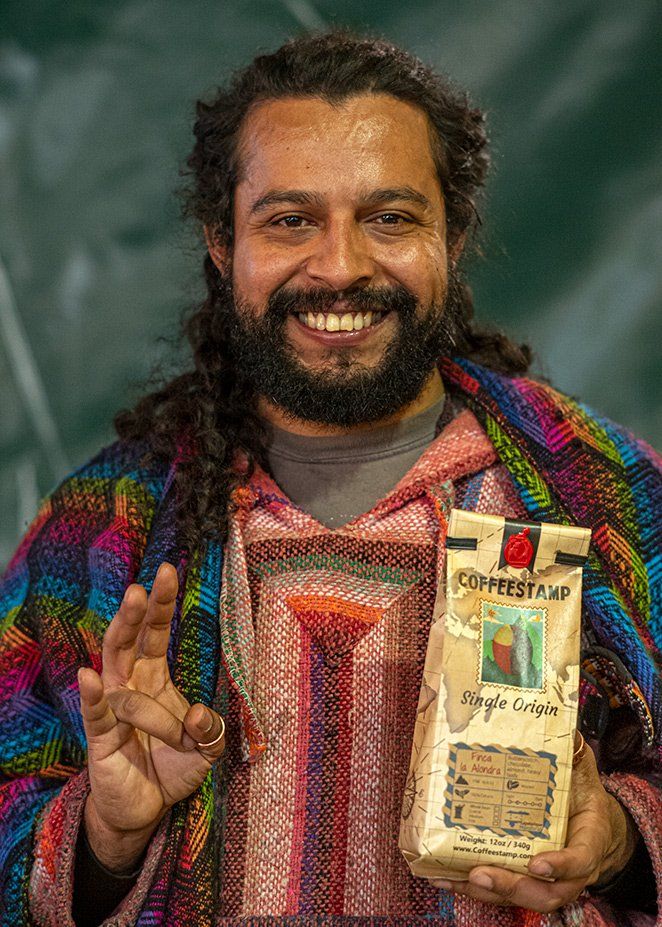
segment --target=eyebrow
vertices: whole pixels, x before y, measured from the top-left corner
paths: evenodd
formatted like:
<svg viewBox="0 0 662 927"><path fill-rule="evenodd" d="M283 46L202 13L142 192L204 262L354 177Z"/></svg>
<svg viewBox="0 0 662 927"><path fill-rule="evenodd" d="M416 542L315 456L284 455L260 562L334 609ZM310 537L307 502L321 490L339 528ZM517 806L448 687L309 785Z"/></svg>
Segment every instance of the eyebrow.
<svg viewBox="0 0 662 927"><path fill-rule="evenodd" d="M294 190L272 190L257 199L251 206L250 213L254 214L276 205L288 203L303 206L315 206L322 209L324 205L324 198L318 194L312 191L292 189ZM426 208L431 208L432 204L428 198L418 191L408 186L388 188L380 188L366 193L360 197L363 206L369 206L395 202L404 202L417 205Z"/></svg>

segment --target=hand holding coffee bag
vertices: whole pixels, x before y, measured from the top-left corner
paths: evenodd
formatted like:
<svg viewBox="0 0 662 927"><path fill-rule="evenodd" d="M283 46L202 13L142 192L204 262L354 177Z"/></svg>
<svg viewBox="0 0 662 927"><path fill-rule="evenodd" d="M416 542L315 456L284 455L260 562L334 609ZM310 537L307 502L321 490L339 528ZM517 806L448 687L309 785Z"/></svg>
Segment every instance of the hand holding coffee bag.
<svg viewBox="0 0 662 927"><path fill-rule="evenodd" d="M400 847L414 875L462 880L475 865L491 864L526 873L528 860L538 852L561 849L565 845L574 735L578 704L582 566L588 553L590 530L579 527L509 521L503 518L453 510L449 521L445 588L439 590L430 634L401 821Z"/></svg>

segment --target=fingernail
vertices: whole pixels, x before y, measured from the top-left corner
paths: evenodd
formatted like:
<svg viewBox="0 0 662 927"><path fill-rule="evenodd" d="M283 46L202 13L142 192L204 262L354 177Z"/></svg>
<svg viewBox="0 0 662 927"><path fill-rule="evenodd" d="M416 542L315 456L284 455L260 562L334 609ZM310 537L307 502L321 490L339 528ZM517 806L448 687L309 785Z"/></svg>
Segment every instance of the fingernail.
<svg viewBox="0 0 662 927"><path fill-rule="evenodd" d="M544 877L550 877L553 871L552 866L547 862L543 860L535 860L529 864L529 871L534 874Z"/></svg>
<svg viewBox="0 0 662 927"><path fill-rule="evenodd" d="M472 884L490 891L493 887L493 881L486 873L471 873L469 876L469 880Z"/></svg>
<svg viewBox="0 0 662 927"><path fill-rule="evenodd" d="M204 733L209 733L212 729L214 722L213 716L208 709L204 708L203 710L204 712L201 719L199 723L200 730ZM208 723L206 727L201 727L206 720Z"/></svg>

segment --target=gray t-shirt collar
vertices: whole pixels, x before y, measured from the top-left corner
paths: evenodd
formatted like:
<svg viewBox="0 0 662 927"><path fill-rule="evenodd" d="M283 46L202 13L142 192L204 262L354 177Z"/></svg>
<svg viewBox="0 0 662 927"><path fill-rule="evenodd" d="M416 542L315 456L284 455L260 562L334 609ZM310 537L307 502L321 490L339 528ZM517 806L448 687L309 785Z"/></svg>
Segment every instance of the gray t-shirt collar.
<svg viewBox="0 0 662 927"><path fill-rule="evenodd" d="M271 426L272 437L268 452L269 458L276 457L284 460L301 461L331 465L348 460L358 462L398 455L416 447L428 444L444 409L444 396L419 414L390 425L332 436L312 436L296 434L275 426Z"/></svg>

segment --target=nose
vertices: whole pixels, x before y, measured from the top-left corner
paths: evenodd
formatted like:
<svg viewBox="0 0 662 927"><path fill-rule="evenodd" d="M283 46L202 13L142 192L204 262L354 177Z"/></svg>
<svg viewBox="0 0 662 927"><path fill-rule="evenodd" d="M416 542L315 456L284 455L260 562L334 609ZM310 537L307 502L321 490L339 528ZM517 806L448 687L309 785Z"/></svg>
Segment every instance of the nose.
<svg viewBox="0 0 662 927"><path fill-rule="evenodd" d="M324 284L337 291L345 290L358 284L363 285L372 280L375 274L375 263L369 252L369 244L360 227L354 222L349 221L341 223L329 224L315 239L313 252L306 262L305 269L310 278L319 284Z"/></svg>

